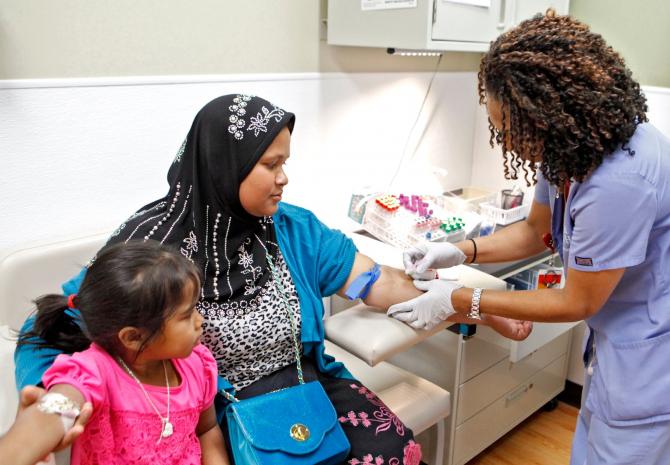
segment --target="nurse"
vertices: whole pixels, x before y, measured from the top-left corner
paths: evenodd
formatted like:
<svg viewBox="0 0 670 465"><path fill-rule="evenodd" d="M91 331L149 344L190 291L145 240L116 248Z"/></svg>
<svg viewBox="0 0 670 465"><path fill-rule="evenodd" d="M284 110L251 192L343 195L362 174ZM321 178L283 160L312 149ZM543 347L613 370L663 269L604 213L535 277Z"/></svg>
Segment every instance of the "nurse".
<svg viewBox="0 0 670 465"><path fill-rule="evenodd" d="M572 447L571 465L670 464L670 239L670 140L647 122L645 98L622 58L587 26L567 16L558 16L550 10L501 35L482 59L479 75L479 100L487 106L492 140L502 147L506 178L515 179L522 175L529 184L536 182L535 197L528 218L488 237L451 244L428 244L405 252L405 269L410 274L464 263L484 263L519 259L541 252L545 246L543 239L549 232L567 274L565 288L511 292L468 289L448 281L414 281L418 288L429 291L420 297L391 307L387 313L418 328L427 328L455 312L476 317L479 312L525 320L548 322L586 321L590 330L584 356L587 370L580 413Z"/></svg>

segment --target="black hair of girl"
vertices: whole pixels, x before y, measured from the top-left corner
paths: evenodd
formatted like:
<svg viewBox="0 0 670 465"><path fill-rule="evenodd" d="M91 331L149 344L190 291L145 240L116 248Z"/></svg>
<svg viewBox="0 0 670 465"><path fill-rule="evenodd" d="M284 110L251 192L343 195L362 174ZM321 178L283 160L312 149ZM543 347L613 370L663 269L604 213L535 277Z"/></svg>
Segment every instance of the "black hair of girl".
<svg viewBox="0 0 670 465"><path fill-rule="evenodd" d="M136 240L104 247L87 271L78 293L74 299L74 304L81 314L81 323L68 311L68 296L54 294L44 295L35 300L37 314L33 330L20 336L19 344L35 344L42 347L54 348L69 353L85 350L93 341L114 356L119 354L120 344L117 335L122 328L130 326L143 330L146 334L140 351L160 332L166 320L172 315L183 300L186 284L191 281L194 295L189 297L195 300L200 291L200 271L193 263L172 248L151 240L145 241ZM38 342L35 337L44 340Z"/></svg>

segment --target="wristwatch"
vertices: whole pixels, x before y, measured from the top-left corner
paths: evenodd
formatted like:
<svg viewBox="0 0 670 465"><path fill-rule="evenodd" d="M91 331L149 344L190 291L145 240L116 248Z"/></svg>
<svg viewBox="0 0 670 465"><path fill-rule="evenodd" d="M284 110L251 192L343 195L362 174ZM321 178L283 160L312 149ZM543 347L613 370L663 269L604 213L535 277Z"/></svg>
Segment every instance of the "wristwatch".
<svg viewBox="0 0 670 465"><path fill-rule="evenodd" d="M75 420L80 414L80 409L76 403L64 395L60 393L51 392L44 395L40 400L37 406L38 410L45 413L59 415L65 431L66 432L71 429L74 424Z"/></svg>
<svg viewBox="0 0 670 465"><path fill-rule="evenodd" d="M483 290L482 288L475 288L473 291L470 311L466 314L467 318L481 320L480 309L480 303L481 297Z"/></svg>

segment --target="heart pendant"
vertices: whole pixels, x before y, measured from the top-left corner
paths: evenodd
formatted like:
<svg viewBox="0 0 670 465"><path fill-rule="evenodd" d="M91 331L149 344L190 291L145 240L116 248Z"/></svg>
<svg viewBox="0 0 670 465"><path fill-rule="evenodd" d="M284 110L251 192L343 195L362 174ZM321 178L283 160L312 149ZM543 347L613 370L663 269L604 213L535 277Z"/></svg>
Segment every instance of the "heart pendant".
<svg viewBox="0 0 670 465"><path fill-rule="evenodd" d="M173 426L168 420L164 425L161 435L164 438L170 437L173 433Z"/></svg>

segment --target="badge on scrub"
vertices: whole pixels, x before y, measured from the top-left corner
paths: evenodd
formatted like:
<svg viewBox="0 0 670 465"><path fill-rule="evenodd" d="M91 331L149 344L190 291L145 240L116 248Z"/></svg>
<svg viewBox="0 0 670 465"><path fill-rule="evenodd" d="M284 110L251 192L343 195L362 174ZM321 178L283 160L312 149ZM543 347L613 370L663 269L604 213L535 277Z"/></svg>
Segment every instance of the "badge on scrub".
<svg viewBox="0 0 670 465"><path fill-rule="evenodd" d="M542 269L537 270L537 281L536 288L538 289L563 288L563 271L561 268L551 267L547 267Z"/></svg>

